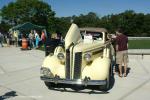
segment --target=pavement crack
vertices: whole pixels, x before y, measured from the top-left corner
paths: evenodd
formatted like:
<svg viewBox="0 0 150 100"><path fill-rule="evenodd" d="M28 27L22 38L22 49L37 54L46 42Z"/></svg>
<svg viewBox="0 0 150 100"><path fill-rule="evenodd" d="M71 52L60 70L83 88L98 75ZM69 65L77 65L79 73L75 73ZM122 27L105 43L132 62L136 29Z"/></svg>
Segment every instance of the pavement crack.
<svg viewBox="0 0 150 100"><path fill-rule="evenodd" d="M5 74L9 74L19 72L29 70L36 68L40 68L36 66L40 66L41 65L36 65L28 68L26 68L17 70L9 72L6 72L5 70Z"/></svg>
<svg viewBox="0 0 150 100"><path fill-rule="evenodd" d="M119 99L117 100L123 100L128 97L128 96L133 94L134 92L138 90L150 81L150 76L148 79L133 89L126 94L124 95Z"/></svg>
<svg viewBox="0 0 150 100"><path fill-rule="evenodd" d="M137 60L140 65L141 69L142 68L148 75L149 73L148 69L144 66L140 60Z"/></svg>
<svg viewBox="0 0 150 100"><path fill-rule="evenodd" d="M0 68L5 74L7 72L0 64Z"/></svg>

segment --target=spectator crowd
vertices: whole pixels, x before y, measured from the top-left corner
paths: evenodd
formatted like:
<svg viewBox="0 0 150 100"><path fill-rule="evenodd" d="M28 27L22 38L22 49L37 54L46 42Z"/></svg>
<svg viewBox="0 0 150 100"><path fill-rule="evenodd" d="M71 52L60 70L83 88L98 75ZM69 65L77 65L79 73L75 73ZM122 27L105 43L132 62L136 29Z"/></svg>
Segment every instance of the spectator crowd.
<svg viewBox="0 0 150 100"><path fill-rule="evenodd" d="M44 44L45 44L46 39L47 35L46 31L45 29L41 31L31 30L29 34L24 34L19 32L21 31L16 30L10 31L9 32L4 34L0 32L0 43L1 47L4 47L4 45L8 47L11 47L9 46L13 45L17 47L23 45L21 44L22 42L22 38L23 38L27 39L28 43L28 46L31 48L40 48L38 47Z"/></svg>

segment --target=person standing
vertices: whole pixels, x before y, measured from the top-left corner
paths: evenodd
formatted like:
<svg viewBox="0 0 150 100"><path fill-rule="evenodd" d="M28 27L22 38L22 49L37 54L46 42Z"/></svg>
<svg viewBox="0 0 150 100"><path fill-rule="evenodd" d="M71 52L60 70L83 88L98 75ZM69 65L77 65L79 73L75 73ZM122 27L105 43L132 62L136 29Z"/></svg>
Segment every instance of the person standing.
<svg viewBox="0 0 150 100"><path fill-rule="evenodd" d="M31 32L30 32L28 37L29 37L30 49L35 47L34 42L34 37L35 37L32 29Z"/></svg>
<svg viewBox="0 0 150 100"><path fill-rule="evenodd" d="M4 37L2 33L0 31L0 41L1 47L3 47L3 43Z"/></svg>
<svg viewBox="0 0 150 100"><path fill-rule="evenodd" d="M41 38L42 44L45 44L46 38L44 30L42 30Z"/></svg>
<svg viewBox="0 0 150 100"><path fill-rule="evenodd" d="M46 39L47 35L46 30L42 30L41 38L42 44L43 45L45 50L46 50Z"/></svg>
<svg viewBox="0 0 150 100"><path fill-rule="evenodd" d="M124 36L122 29L118 28L120 29L116 30L116 36L117 34L116 41L116 62L119 66L119 76L122 77L124 75L125 78L127 75L127 70L128 56L128 50L127 52L128 48L128 38L125 34ZM123 75L122 69L122 65L124 68L124 73Z"/></svg>
<svg viewBox="0 0 150 100"><path fill-rule="evenodd" d="M18 30L15 30L13 34L14 39L14 43L17 48L18 45L18 32L19 34Z"/></svg>
<svg viewBox="0 0 150 100"><path fill-rule="evenodd" d="M34 29L35 39L36 44L35 42L36 45L36 49L37 48L39 47L39 43L40 39L39 35Z"/></svg>
<svg viewBox="0 0 150 100"><path fill-rule="evenodd" d="M11 36L10 38L10 33L8 32L6 36L7 47L10 47L10 40Z"/></svg>

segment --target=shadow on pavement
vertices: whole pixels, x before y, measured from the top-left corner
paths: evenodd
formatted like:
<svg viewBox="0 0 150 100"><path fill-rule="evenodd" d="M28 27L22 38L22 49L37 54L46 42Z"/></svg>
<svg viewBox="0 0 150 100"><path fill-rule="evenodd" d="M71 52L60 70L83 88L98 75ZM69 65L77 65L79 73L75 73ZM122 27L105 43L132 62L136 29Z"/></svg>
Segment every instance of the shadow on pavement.
<svg viewBox="0 0 150 100"><path fill-rule="evenodd" d="M70 90L69 88L69 90L66 88L55 88L50 90L53 90L63 92L70 92L75 93L79 93L92 94L108 94L110 92L101 91L93 90L89 90L83 91L85 90L81 90L75 91L77 90Z"/></svg>
<svg viewBox="0 0 150 100"><path fill-rule="evenodd" d="M5 95L0 96L0 100L3 100L8 99L13 97L18 96L15 91L11 91L4 94Z"/></svg>
<svg viewBox="0 0 150 100"><path fill-rule="evenodd" d="M119 73L119 69L117 64L115 67L115 73ZM127 67L127 77L130 72L131 68L129 67ZM122 73L124 73L124 69L122 65Z"/></svg>
<svg viewBox="0 0 150 100"><path fill-rule="evenodd" d="M127 76L130 72L131 68L129 66L127 69Z"/></svg>

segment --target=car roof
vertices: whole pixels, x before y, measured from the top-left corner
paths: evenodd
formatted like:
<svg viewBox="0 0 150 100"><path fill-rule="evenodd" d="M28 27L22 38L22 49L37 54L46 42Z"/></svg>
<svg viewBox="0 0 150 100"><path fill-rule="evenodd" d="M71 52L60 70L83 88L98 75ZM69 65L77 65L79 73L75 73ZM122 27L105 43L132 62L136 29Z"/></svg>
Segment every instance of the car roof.
<svg viewBox="0 0 150 100"><path fill-rule="evenodd" d="M80 31L85 31L98 32L106 32L108 31L104 28L98 28L90 27L86 27L84 28L80 28L79 27Z"/></svg>

